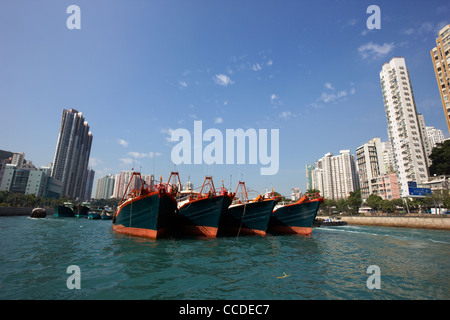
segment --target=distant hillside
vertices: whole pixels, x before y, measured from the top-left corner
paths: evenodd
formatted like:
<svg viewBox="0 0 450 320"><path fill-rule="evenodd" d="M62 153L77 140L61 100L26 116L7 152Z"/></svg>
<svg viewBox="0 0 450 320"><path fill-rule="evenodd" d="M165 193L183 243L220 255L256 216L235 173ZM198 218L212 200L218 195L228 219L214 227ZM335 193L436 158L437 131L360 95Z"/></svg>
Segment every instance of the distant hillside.
<svg viewBox="0 0 450 320"><path fill-rule="evenodd" d="M1 150L0 151L0 161L4 159L7 159L13 156L14 153L12 152Z"/></svg>

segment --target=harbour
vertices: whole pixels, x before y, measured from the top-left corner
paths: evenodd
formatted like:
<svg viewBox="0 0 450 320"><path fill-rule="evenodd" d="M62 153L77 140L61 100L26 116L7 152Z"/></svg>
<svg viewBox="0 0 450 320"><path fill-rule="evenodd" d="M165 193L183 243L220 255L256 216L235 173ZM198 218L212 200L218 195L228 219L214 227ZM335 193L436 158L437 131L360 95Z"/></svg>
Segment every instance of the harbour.
<svg viewBox="0 0 450 320"><path fill-rule="evenodd" d="M1 286L0 299L28 299L47 300L90 299L214 300L218 299L261 300L343 300L450 299L450 280L445 275L450 259L450 236L447 231L418 229L347 225L338 227L324 227L314 228L310 236L293 235L202 238L181 239L170 237L156 240L119 234L112 230L110 221L69 218L59 218L52 216L42 219L33 219L23 216L1 217L0 228L3 248L0 254L1 265L0 280ZM372 265L378 265L381 271L381 289L368 290L366 283L369 276L366 269ZM80 290L69 290L66 285L68 277L67 268L72 265L79 266L81 274Z"/></svg>

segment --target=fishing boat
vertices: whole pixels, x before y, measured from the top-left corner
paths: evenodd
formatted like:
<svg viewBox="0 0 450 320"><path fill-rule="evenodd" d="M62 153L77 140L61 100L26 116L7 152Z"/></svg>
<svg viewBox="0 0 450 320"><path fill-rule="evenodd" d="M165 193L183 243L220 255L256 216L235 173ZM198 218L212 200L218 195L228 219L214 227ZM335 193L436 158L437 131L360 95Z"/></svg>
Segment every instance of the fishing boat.
<svg viewBox="0 0 450 320"><path fill-rule="evenodd" d="M88 214L90 210L89 206L88 206L84 203L82 204L80 204L73 207L73 210L75 217L81 218L85 218L88 217Z"/></svg>
<svg viewBox="0 0 450 320"><path fill-rule="evenodd" d="M244 182L239 181L233 202L224 213L221 218L219 226L219 235L239 236L240 235L256 235L265 236L271 214L276 204L281 199L273 194L269 195L259 195L252 200L249 200L247 190Z"/></svg>
<svg viewBox="0 0 450 320"><path fill-rule="evenodd" d="M320 193L313 193L311 194L306 194L296 202L289 204L282 204L278 203L275 207L269 221L268 232L278 234L289 234L310 235L312 231L314 221L316 217L319 206L325 199L318 194Z"/></svg>
<svg viewBox="0 0 450 320"><path fill-rule="evenodd" d="M90 210L89 210L87 218L90 219L96 220L101 219L101 209L92 209Z"/></svg>
<svg viewBox="0 0 450 320"><path fill-rule="evenodd" d="M73 217L75 216L72 208L72 204L70 202L66 202L62 205L56 205L54 208L54 216L57 217Z"/></svg>
<svg viewBox="0 0 450 320"><path fill-rule="evenodd" d="M176 189L161 182L158 184L150 186L145 185L139 172L133 172L129 182L114 214L112 220L113 230L119 233L156 239L162 236L168 229L170 216L176 211L176 201L172 192L176 193Z"/></svg>
<svg viewBox="0 0 450 320"><path fill-rule="evenodd" d="M213 183L212 177L208 176L204 180L200 192L196 192L192 190L179 191L177 195L177 211L174 220L174 229L176 235L189 236L196 236L213 238L217 236L219 225L221 215L225 212L232 201L234 195L227 192L226 188L221 188L217 193ZM172 172L169 181L178 179L178 183L181 190L181 184L178 172Z"/></svg>
<svg viewBox="0 0 450 320"><path fill-rule="evenodd" d="M102 220L111 220L113 216L113 212L108 208L104 208L104 210L102 210L101 217Z"/></svg>

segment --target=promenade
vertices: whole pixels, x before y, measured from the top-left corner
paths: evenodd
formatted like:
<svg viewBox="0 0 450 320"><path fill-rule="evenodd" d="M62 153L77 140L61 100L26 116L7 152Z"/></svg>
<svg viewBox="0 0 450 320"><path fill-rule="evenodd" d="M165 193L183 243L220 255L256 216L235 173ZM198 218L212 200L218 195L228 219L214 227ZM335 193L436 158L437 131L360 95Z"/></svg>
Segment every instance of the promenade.
<svg viewBox="0 0 450 320"><path fill-rule="evenodd" d="M416 228L429 229L450 230L450 215L445 215L418 214L414 215L390 216L388 215L384 216L339 216L340 219L348 224L355 225L363 225L376 226L393 227ZM335 219L337 217L331 217Z"/></svg>

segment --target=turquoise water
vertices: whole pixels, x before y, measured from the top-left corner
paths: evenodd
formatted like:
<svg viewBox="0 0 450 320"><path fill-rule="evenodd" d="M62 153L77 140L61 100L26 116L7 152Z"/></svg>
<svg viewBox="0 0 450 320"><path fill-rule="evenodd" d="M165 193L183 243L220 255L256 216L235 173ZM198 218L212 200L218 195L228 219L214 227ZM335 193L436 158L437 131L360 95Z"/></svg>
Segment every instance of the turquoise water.
<svg viewBox="0 0 450 320"><path fill-rule="evenodd" d="M446 231L355 226L329 227L314 228L311 237L295 236L281 236L199 239L163 239L155 241L116 234L112 229L111 221L48 217L44 219L31 219L27 217L0 217L0 299L235 299L271 299L450 299L450 232ZM368 289L366 283L369 275L366 268L374 264L380 268L380 289ZM68 289L66 281L72 274L67 272L67 268L73 264L80 268L80 289Z"/></svg>

